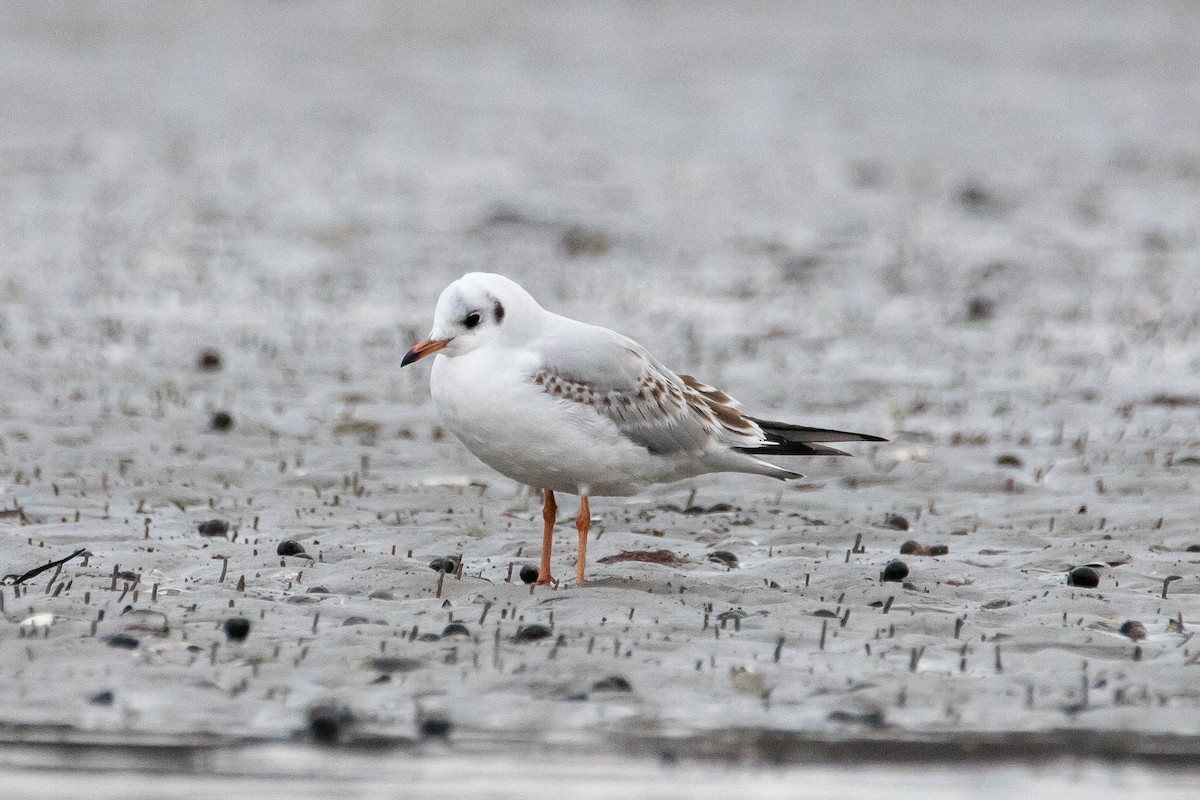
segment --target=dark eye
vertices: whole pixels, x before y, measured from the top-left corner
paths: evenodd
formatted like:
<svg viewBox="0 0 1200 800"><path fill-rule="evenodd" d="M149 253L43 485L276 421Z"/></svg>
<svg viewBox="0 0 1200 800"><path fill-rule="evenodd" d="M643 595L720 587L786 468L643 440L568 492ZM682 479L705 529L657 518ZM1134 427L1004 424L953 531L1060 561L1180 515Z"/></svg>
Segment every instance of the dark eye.
<svg viewBox="0 0 1200 800"><path fill-rule="evenodd" d="M463 323L466 328L471 329L477 326L481 319L479 312L473 312L464 317Z"/></svg>

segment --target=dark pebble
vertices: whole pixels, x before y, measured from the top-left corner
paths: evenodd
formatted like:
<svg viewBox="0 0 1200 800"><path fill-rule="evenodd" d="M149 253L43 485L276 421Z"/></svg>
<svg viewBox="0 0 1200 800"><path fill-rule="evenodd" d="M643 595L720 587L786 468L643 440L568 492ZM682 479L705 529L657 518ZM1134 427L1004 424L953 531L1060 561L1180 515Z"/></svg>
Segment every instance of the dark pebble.
<svg viewBox="0 0 1200 800"><path fill-rule="evenodd" d="M453 557L439 557L430 562L429 567L436 572L443 572L449 574L455 573L458 567L459 562L457 558Z"/></svg>
<svg viewBox="0 0 1200 800"><path fill-rule="evenodd" d="M370 620L368 618L360 616L351 616L344 619L342 625L345 626L353 626L369 624Z"/></svg>
<svg viewBox="0 0 1200 800"><path fill-rule="evenodd" d="M321 703L309 709L308 716L308 730L313 740L321 744L336 744L350 725L355 721L352 712L345 707L335 703Z"/></svg>
<svg viewBox="0 0 1200 800"><path fill-rule="evenodd" d="M1012 468L1020 468L1023 466L1023 462L1018 456L1011 454L1002 454L996 458L996 463L998 466Z"/></svg>
<svg viewBox="0 0 1200 800"><path fill-rule="evenodd" d="M235 617L226 620L223 625L223 630L229 641L238 642L244 641L247 638L251 628L251 621L243 617Z"/></svg>
<svg viewBox="0 0 1200 800"><path fill-rule="evenodd" d="M282 556L297 556L305 554L305 548L300 543L293 540L283 540L277 547L276 554Z"/></svg>
<svg viewBox="0 0 1200 800"><path fill-rule="evenodd" d="M197 361L198 368L203 371L218 371L222 366L222 358L219 352L213 349L204 349L199 355Z"/></svg>
<svg viewBox="0 0 1200 800"><path fill-rule="evenodd" d="M985 186L975 182L967 182L958 188L957 201L962 207L974 213L983 213L994 210L999 205L999 201Z"/></svg>
<svg viewBox="0 0 1200 800"><path fill-rule="evenodd" d="M365 666L372 670L385 673L408 672L414 671L422 666L422 662L416 659L394 656L374 656L366 659Z"/></svg>
<svg viewBox="0 0 1200 800"><path fill-rule="evenodd" d="M731 569L738 568L739 564L737 556L731 551L720 550L707 554L707 560L723 564Z"/></svg>
<svg viewBox="0 0 1200 800"><path fill-rule="evenodd" d="M466 625L459 623L448 623L442 631L441 637L446 637L459 635L464 636L469 636L470 632Z"/></svg>
<svg viewBox="0 0 1200 800"><path fill-rule="evenodd" d="M910 529L910 522L904 517L897 514L887 513L883 520L883 527L897 530L906 531Z"/></svg>
<svg viewBox="0 0 1200 800"><path fill-rule="evenodd" d="M717 503L707 507L698 505L693 505L683 509L681 513L692 515L699 515L715 513L727 513L733 511L734 507L730 504L726 503Z"/></svg>
<svg viewBox="0 0 1200 800"><path fill-rule="evenodd" d="M575 693L569 694L563 697L563 700L569 702L583 702L588 700L588 694L585 692L577 692Z"/></svg>
<svg viewBox="0 0 1200 800"><path fill-rule="evenodd" d="M894 560L887 563L883 569L881 579L885 582L899 582L904 580L909 574L909 568L905 562L898 560Z"/></svg>
<svg viewBox="0 0 1200 800"><path fill-rule="evenodd" d="M370 683L377 685L380 684L385 684L390 683L392 679L391 679L390 675L385 674L381 674L374 680Z"/></svg>
<svg viewBox="0 0 1200 800"><path fill-rule="evenodd" d="M1098 586L1100 582L1100 575L1098 571L1091 567L1082 566L1074 569L1069 572L1067 578L1067 585L1072 586L1086 588L1094 588Z"/></svg>
<svg viewBox="0 0 1200 800"><path fill-rule="evenodd" d="M837 618L838 616L836 612L826 609L819 609L813 612L811 616L823 618Z"/></svg>
<svg viewBox="0 0 1200 800"><path fill-rule="evenodd" d="M210 430L217 432L225 432L231 430L234 423L231 415L226 412L220 411L213 413L210 422Z"/></svg>
<svg viewBox="0 0 1200 800"><path fill-rule="evenodd" d="M1187 552L1200 552L1200 544L1192 544L1194 545L1189 545L1186 549Z"/></svg>
<svg viewBox="0 0 1200 800"><path fill-rule="evenodd" d="M422 719L419 725L420 734L425 737L434 738L440 738L447 737L451 732L453 725L450 720L442 717L433 716Z"/></svg>
<svg viewBox="0 0 1200 800"><path fill-rule="evenodd" d="M441 638L438 634L430 632L420 634L417 638L418 641L427 642L436 642Z"/></svg>
<svg viewBox="0 0 1200 800"><path fill-rule="evenodd" d="M325 587L321 586L315 586L307 589L306 592L308 594L330 594L329 590Z"/></svg>
<svg viewBox="0 0 1200 800"><path fill-rule="evenodd" d="M902 554L924 554L928 549L915 540L908 540L901 545L899 552Z"/></svg>
<svg viewBox="0 0 1200 800"><path fill-rule="evenodd" d="M940 544L929 546L928 550L929 556L940 556L949 554L950 550L948 545Z"/></svg>
<svg viewBox="0 0 1200 800"><path fill-rule="evenodd" d="M122 581L133 582L138 580L138 573L131 571L122 571L117 573L117 577Z"/></svg>
<svg viewBox="0 0 1200 800"><path fill-rule="evenodd" d="M717 620L725 622L739 620L747 618L749 614L743 610L739 609L729 609L717 615Z"/></svg>
<svg viewBox="0 0 1200 800"><path fill-rule="evenodd" d="M1118 632L1134 641L1141 640L1147 638L1148 634L1147 630L1141 622L1133 620L1125 621L1120 627Z"/></svg>
<svg viewBox="0 0 1200 800"><path fill-rule="evenodd" d="M539 568L529 565L521 566L519 573L519 577L522 582L526 584L532 584L536 582L539 574Z"/></svg>
<svg viewBox="0 0 1200 800"><path fill-rule="evenodd" d="M600 680L594 683L590 689L593 691L632 692L632 687L628 680L619 675L613 675Z"/></svg>
<svg viewBox="0 0 1200 800"><path fill-rule="evenodd" d="M93 705L104 706L112 706L115 700L115 694L110 690L105 690L94 695L89 698L89 703Z"/></svg>
<svg viewBox="0 0 1200 800"><path fill-rule="evenodd" d="M140 642L137 638L124 634L117 634L106 637L107 644L111 647L132 650L138 647Z"/></svg>
<svg viewBox="0 0 1200 800"><path fill-rule="evenodd" d="M522 626L521 626L513 637L514 641L521 642L535 641L550 637L552 634L550 628L545 625L536 623Z"/></svg>
<svg viewBox="0 0 1200 800"><path fill-rule="evenodd" d="M995 311L995 303L992 299L980 296L975 296L969 301L967 306L966 317L969 322L984 322L993 318Z"/></svg>
<svg viewBox="0 0 1200 800"><path fill-rule="evenodd" d="M219 519L213 519L205 521L199 523L197 527L199 534L203 536L227 536L229 529L229 522Z"/></svg>

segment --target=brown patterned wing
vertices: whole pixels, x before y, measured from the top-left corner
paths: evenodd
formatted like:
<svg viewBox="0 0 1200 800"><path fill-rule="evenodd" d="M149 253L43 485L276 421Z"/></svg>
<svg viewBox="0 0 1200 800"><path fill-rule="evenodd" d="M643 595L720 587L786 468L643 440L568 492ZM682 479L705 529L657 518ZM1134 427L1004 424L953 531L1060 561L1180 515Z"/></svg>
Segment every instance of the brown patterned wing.
<svg viewBox="0 0 1200 800"><path fill-rule="evenodd" d="M676 375L660 364L637 343L603 328L589 328L585 341L576 331L569 350L546 347L544 364L531 377L550 396L589 407L612 420L623 436L655 453L664 455L702 451L715 444L737 447L757 447L767 442L760 428L737 410L735 401L726 394L691 377Z"/></svg>

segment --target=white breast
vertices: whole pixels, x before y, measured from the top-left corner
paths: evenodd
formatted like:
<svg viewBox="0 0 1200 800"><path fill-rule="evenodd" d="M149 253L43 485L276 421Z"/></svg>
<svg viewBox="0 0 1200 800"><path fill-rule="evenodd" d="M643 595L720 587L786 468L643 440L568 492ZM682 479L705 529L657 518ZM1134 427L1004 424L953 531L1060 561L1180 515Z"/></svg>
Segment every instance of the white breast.
<svg viewBox="0 0 1200 800"><path fill-rule="evenodd" d="M533 353L505 351L502 357L487 346L453 358L438 354L431 375L431 394L445 426L480 460L511 479L538 488L567 493L601 495L630 495L654 483L682 478L674 459L659 458L622 436L611 421L588 406L550 396L530 379L538 365Z"/></svg>

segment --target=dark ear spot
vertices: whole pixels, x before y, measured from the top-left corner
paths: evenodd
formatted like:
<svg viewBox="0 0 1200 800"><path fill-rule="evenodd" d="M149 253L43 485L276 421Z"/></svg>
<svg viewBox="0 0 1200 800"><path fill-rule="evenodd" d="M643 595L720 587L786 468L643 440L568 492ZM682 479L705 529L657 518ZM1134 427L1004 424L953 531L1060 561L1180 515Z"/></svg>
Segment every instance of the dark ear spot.
<svg viewBox="0 0 1200 800"><path fill-rule="evenodd" d="M494 318L497 324L501 323L505 315L505 310L502 304L498 300L495 301L493 306Z"/></svg>

